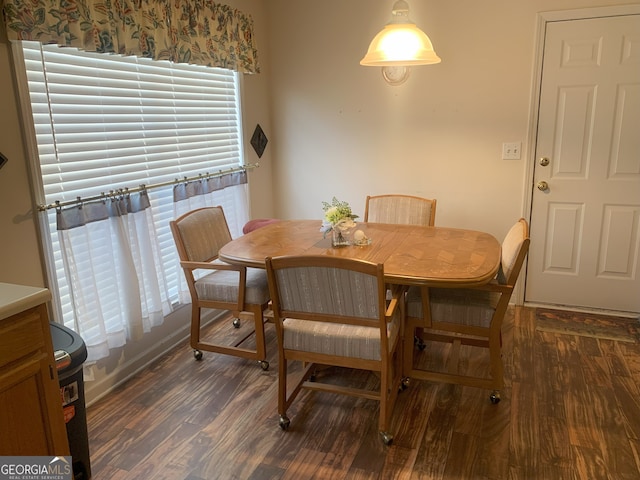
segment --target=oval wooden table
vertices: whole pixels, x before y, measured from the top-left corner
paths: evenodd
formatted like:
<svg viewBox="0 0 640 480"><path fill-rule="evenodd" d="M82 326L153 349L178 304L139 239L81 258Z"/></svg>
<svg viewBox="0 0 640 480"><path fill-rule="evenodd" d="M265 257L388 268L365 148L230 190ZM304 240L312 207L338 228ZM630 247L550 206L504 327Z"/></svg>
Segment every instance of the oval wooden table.
<svg viewBox="0 0 640 480"><path fill-rule="evenodd" d="M493 279L498 270L501 256L501 245L492 235L478 231L441 227L363 223L357 223L356 229L362 230L371 241L370 245L332 248L330 234L325 238L320 230L321 222L317 220L284 220L255 230L228 243L219 252L220 259L228 263L254 267L265 268L265 258L287 255L326 255L360 259L383 264L386 282L393 284L439 287L464 287L484 284Z"/></svg>

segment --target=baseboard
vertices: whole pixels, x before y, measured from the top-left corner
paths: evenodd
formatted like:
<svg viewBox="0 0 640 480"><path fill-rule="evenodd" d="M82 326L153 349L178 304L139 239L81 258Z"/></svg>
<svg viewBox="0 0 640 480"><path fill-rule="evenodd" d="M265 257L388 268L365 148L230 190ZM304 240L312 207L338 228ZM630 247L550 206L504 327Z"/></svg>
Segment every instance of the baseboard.
<svg viewBox="0 0 640 480"><path fill-rule="evenodd" d="M579 307L563 305L529 302L525 302L524 306L534 308L540 308L570 311L600 315L613 316L624 318L634 318L640 320L640 315L635 312L618 311L612 310L599 309L584 307Z"/></svg>

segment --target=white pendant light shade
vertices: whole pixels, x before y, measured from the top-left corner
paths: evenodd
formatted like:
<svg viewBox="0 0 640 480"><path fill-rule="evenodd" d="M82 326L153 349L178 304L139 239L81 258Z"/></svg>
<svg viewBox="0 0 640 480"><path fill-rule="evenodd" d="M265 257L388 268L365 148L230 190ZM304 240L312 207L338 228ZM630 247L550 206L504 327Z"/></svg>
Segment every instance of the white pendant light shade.
<svg viewBox="0 0 640 480"><path fill-rule="evenodd" d="M378 33L370 43L367 53L359 64L366 66L406 66L435 64L442 61L435 52L429 37L412 22L408 16L409 7L406 1L400 0L394 4L392 21L385 26L382 31Z"/></svg>
<svg viewBox="0 0 640 480"><path fill-rule="evenodd" d="M414 24L390 24L385 26L383 30L374 37L364 58L360 61L361 65L369 66L412 65L422 65L435 64L441 61L435 52L429 37Z"/></svg>

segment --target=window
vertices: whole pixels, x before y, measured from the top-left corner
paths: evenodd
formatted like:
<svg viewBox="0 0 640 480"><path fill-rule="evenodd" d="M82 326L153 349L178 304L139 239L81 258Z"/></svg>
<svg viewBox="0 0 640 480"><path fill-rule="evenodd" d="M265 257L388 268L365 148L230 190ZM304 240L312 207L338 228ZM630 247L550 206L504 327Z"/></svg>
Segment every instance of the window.
<svg viewBox="0 0 640 480"><path fill-rule="evenodd" d="M174 180L239 167L243 162L238 73L224 69L156 61L142 58L92 53L33 42L21 42L21 47L37 146L44 203L65 202L141 185L171 184ZM171 302L178 302L181 276L168 223L174 216L172 185L148 190L165 275ZM45 228L49 237L50 276L55 279L58 291L54 294L64 325L77 328L68 281L62 260L54 209L49 209ZM224 204L226 217L233 217L232 207Z"/></svg>

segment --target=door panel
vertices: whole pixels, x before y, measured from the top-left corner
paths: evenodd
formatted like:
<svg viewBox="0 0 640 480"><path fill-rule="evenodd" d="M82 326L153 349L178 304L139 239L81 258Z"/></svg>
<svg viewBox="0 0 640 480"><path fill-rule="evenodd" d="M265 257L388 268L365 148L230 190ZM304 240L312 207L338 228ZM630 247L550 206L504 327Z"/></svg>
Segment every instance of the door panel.
<svg viewBox="0 0 640 480"><path fill-rule="evenodd" d="M632 280L635 272L636 258L636 252L634 248L638 241L638 225L639 209L622 206L606 205L599 254L600 258L598 276Z"/></svg>
<svg viewBox="0 0 640 480"><path fill-rule="evenodd" d="M553 156L553 175L557 177L578 178L586 178L589 161L589 146L592 132L594 101L595 94L593 86L587 87L572 87L559 89L559 100L555 136L557 140L554 145Z"/></svg>
<svg viewBox="0 0 640 480"><path fill-rule="evenodd" d="M616 113L613 132L610 177L637 179L640 174L640 136L638 132L640 126L631 122L637 119L640 102L640 85L620 85L617 97ZM640 60L637 67L640 69ZM640 50L640 44L637 49Z"/></svg>
<svg viewBox="0 0 640 480"><path fill-rule="evenodd" d="M640 15L621 16L550 22L546 26L536 146L536 162L533 191L531 222L532 241L529 255L525 300L530 302L640 313L640 229Z"/></svg>
<svg viewBox="0 0 640 480"><path fill-rule="evenodd" d="M545 257L545 271L560 274L577 274L580 245L580 241L582 237L582 205L558 204L550 204L547 229L547 245Z"/></svg>

